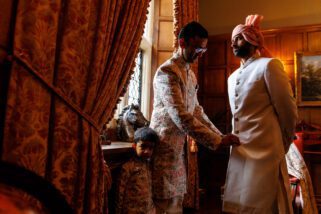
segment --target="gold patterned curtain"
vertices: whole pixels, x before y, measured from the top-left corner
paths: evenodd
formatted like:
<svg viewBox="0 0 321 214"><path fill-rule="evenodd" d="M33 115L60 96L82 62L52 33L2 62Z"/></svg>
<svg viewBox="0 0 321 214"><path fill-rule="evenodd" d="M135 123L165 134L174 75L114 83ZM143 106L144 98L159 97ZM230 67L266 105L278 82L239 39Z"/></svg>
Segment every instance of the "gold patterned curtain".
<svg viewBox="0 0 321 214"><path fill-rule="evenodd" d="M199 183L198 172L197 151L197 147L192 139L193 138L187 138L187 185L187 193L184 197L184 207L199 209ZM199 6L198 0L173 0L174 6L174 47L177 48L178 44L177 37L181 28L186 24L192 21L198 21ZM198 70L198 66L196 62L192 67L193 71L195 72L197 77Z"/></svg>
<svg viewBox="0 0 321 214"><path fill-rule="evenodd" d="M199 13L199 1L197 0L173 0L174 8L174 37L175 35L174 42L174 47L177 48L178 44L177 37L179 33L181 28L186 24L192 21L198 21L199 17L198 15Z"/></svg>
<svg viewBox="0 0 321 214"><path fill-rule="evenodd" d="M129 80L143 32L149 0L78 0L60 1L0 0L0 70L1 87L0 134L1 139L0 150L1 160L10 162L24 167L36 173L53 183L57 189L61 191L67 200L78 213L107 213L107 191L111 181L107 167L104 163L102 151L98 139L99 133L103 125L112 115L118 99Z"/></svg>

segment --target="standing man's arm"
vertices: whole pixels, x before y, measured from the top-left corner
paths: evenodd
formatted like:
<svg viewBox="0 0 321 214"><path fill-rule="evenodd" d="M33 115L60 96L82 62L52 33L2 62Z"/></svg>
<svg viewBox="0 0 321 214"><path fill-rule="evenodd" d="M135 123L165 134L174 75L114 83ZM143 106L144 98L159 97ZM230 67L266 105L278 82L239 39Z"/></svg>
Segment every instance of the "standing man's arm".
<svg viewBox="0 0 321 214"><path fill-rule="evenodd" d="M155 84L162 100L162 102L166 108L171 119L179 129L194 138L196 141L201 143L207 147L212 149L216 149L221 142L221 136L211 130L190 113L187 111L183 96L181 90L179 77L175 73L169 69L163 67L163 70L159 70L156 75L155 80Z"/></svg>
<svg viewBox="0 0 321 214"><path fill-rule="evenodd" d="M215 132L220 135L222 135L222 134L215 126L210 120L206 114L204 112L202 106L200 106L196 96L196 100L195 102L196 104L194 112L194 116L204 124L208 127Z"/></svg>
<svg viewBox="0 0 321 214"><path fill-rule="evenodd" d="M288 76L284 70L282 63L276 59L272 59L268 64L264 75L267 88L268 92L269 92L271 101L277 114L279 122L283 136L283 140L285 151L286 153L289 147L292 142L295 130L296 123L298 118L297 108L295 100L291 87Z"/></svg>

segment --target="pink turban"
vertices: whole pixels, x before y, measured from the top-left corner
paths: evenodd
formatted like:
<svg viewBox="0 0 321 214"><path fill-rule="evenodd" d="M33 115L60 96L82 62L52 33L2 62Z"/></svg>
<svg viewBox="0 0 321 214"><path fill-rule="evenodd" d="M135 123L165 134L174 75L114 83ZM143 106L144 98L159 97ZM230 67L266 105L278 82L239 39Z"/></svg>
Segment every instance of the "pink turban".
<svg viewBox="0 0 321 214"><path fill-rule="evenodd" d="M255 14L257 15L250 15L246 17L245 25L241 24L237 25L234 29L232 33L232 41L237 34L242 34L242 35L246 41L253 45L258 47L258 51L260 56L265 57L271 57L271 55L268 50L264 47L264 38L260 30L260 29L259 25L264 16L259 15Z"/></svg>

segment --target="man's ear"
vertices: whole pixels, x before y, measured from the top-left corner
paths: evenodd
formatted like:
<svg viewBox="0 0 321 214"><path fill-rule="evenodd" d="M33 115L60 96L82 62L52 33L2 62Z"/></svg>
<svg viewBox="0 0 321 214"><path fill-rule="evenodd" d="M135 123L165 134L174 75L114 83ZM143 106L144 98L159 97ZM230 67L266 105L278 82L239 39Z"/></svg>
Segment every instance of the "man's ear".
<svg viewBox="0 0 321 214"><path fill-rule="evenodd" d="M184 48L185 46L185 42L184 38L180 38L179 41L179 43L180 47Z"/></svg>

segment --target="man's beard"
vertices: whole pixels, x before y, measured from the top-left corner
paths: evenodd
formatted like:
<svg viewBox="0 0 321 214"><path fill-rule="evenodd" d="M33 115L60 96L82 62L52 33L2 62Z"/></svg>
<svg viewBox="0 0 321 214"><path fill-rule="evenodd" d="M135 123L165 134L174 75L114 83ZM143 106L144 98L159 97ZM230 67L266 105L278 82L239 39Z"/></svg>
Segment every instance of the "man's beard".
<svg viewBox="0 0 321 214"><path fill-rule="evenodd" d="M234 55L241 58L248 57L250 55L251 51L251 47L252 45L250 43L246 42L243 46L237 47L234 48L233 46L233 51Z"/></svg>

